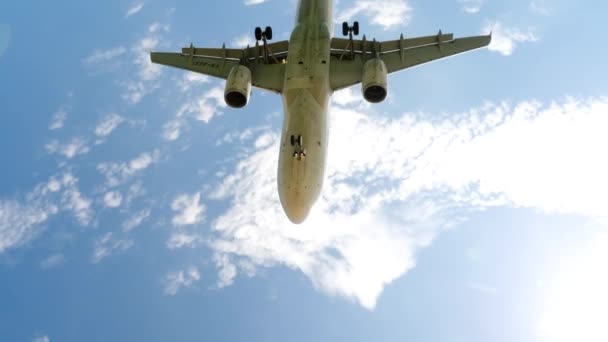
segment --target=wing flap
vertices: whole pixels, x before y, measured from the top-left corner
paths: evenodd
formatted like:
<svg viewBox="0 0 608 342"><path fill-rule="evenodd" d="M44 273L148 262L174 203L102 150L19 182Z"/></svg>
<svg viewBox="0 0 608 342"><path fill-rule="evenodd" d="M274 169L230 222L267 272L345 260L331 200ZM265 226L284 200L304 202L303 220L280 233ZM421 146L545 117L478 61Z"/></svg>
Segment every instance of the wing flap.
<svg viewBox="0 0 608 342"><path fill-rule="evenodd" d="M429 36L410 38L403 38L396 40L378 42L362 40L352 40L352 47L355 52L370 53L374 44L376 44L376 50L380 53L384 53L402 49L406 49L426 45L436 44L453 40L453 34L449 33L447 34L442 34ZM331 42L331 49L335 51L350 51L351 42L349 39L337 38L333 38Z"/></svg>
<svg viewBox="0 0 608 342"><path fill-rule="evenodd" d="M225 79L229 74L231 70L234 66L240 63L236 60L226 60L224 61L218 58L204 57L202 56L186 55L178 53L156 52L151 52L151 61L155 63L196 72L203 74Z"/></svg>
<svg viewBox="0 0 608 342"><path fill-rule="evenodd" d="M226 60L218 58L188 55L177 53L155 52L151 53L151 62L182 69L191 71L219 78L226 79L234 66L240 64L240 60ZM281 92L282 90L285 68L285 64L273 64L251 63L248 65L252 72L252 85L256 87L274 92Z"/></svg>
<svg viewBox="0 0 608 342"><path fill-rule="evenodd" d="M191 46L182 48L182 54L216 58L242 60L240 59L251 60L262 59L264 55L264 46L256 44L255 46L243 49L223 48L204 48ZM274 43L270 43L266 46L270 55L277 58L284 55L288 52L289 44L287 40Z"/></svg>
<svg viewBox="0 0 608 342"><path fill-rule="evenodd" d="M456 39L436 45L428 45L405 50L401 53L399 50L384 54L382 54L382 58L385 62L388 72L391 73L408 68L439 59L444 58L476 49L487 46L491 40L490 36L476 36Z"/></svg>
<svg viewBox="0 0 608 342"><path fill-rule="evenodd" d="M491 41L491 35L470 37L454 39L451 34L440 35L412 38L407 44L403 44L406 40L398 40L376 43L380 46L376 48L377 55L386 63L388 74L443 58L469 51L489 45ZM363 45L361 49L357 48L357 43L366 41L354 41L355 50L351 58L351 51L343 51L341 56L333 56L330 66L330 82L332 89L338 90L361 82L364 63L372 57L372 42L368 42L369 48ZM408 46L415 43L423 43L422 45ZM335 46L341 46L342 42L338 41ZM349 58L341 58L348 55Z"/></svg>

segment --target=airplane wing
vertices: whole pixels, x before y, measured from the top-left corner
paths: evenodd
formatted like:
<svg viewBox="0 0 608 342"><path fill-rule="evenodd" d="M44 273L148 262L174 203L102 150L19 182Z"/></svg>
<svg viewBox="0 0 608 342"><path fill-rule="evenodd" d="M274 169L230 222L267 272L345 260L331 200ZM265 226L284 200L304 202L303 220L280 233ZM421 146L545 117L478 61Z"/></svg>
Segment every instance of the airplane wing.
<svg viewBox="0 0 608 342"><path fill-rule="evenodd" d="M486 36L477 36L454 39L452 34L443 34L440 30L437 35L404 39L402 34L399 40L380 42L366 40L365 36L360 40L333 38L331 43L332 57L330 68L330 81L332 89L337 90L359 83L362 79L364 65L367 60L378 57L384 61L388 73L392 73L439 59L480 48L489 45L491 38L491 34Z"/></svg>
<svg viewBox="0 0 608 342"><path fill-rule="evenodd" d="M200 48L192 46L183 48L181 53L167 52L151 52L151 61L155 63L170 66L195 72L219 78L226 79L235 65L244 64L251 69L252 77L252 86L278 93L282 91L286 57L289 45L287 41L281 41L263 46L256 44L256 46L243 49L217 48Z"/></svg>

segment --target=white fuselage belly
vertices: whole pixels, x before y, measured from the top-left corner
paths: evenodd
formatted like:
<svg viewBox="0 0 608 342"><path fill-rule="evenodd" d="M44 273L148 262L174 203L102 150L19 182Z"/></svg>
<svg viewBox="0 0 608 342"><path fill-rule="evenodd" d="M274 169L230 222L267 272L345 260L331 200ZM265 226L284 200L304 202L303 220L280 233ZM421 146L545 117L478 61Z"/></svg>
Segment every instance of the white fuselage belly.
<svg viewBox="0 0 608 342"><path fill-rule="evenodd" d="M278 190L281 203L289 219L296 224L304 221L320 194L324 178L328 141L328 123L327 108L332 91L329 83L330 47L331 33L333 29L332 18L332 0L301 0L298 9L296 25L291 35L286 68L284 87L282 94L285 114L281 140L278 170Z"/></svg>

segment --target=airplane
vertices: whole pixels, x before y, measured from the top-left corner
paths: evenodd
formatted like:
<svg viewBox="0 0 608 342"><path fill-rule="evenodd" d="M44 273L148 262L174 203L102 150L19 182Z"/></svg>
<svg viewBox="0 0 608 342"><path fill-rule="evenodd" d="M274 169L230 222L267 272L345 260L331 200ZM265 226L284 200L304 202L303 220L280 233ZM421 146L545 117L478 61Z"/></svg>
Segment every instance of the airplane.
<svg viewBox="0 0 608 342"><path fill-rule="evenodd" d="M359 23L342 23L342 33L345 38L333 38L333 0L299 0L295 26L288 41L269 43L273 36L272 27L256 27L254 33L256 42L255 46L242 49L226 48L225 44L220 48L184 47L181 52L151 52L151 62L208 75L226 80L224 98L227 105L234 108L243 108L249 103L252 86L282 95L284 114L278 165L277 184L280 202L288 219L295 224L304 222L319 196L323 186L328 144L328 106L330 97L334 91L361 83L363 98L372 103L382 102L388 95L387 78L388 74L446 57L488 46L493 34L454 39L453 34L445 34L440 31L435 35L407 38L402 33L399 39L387 41L368 40L364 34L361 40L352 38L359 35Z"/></svg>

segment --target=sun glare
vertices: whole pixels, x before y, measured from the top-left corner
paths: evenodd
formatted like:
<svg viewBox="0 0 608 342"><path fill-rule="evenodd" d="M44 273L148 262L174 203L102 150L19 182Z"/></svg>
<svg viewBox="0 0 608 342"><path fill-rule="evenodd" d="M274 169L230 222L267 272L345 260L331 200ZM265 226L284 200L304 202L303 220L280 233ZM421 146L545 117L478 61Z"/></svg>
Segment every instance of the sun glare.
<svg viewBox="0 0 608 342"><path fill-rule="evenodd" d="M602 233L575 257L564 262L560 270L556 276L551 278L551 282L546 283L546 296L543 303L544 307L539 326L539 331L542 341L561 342L583 341L588 342L608 342L608 233Z"/></svg>

